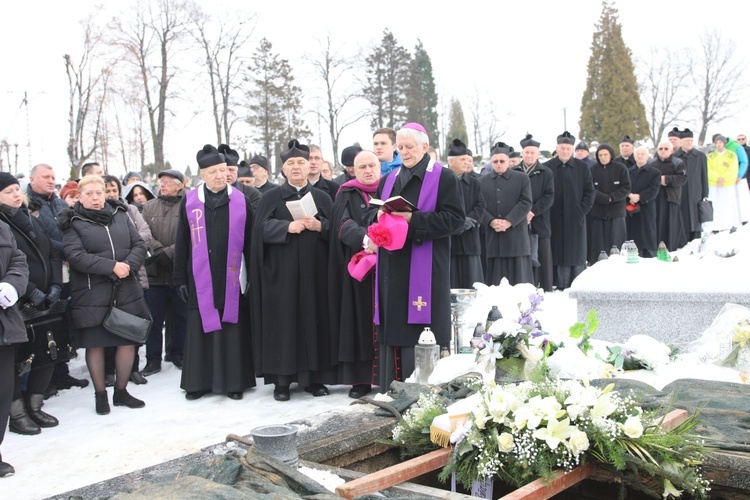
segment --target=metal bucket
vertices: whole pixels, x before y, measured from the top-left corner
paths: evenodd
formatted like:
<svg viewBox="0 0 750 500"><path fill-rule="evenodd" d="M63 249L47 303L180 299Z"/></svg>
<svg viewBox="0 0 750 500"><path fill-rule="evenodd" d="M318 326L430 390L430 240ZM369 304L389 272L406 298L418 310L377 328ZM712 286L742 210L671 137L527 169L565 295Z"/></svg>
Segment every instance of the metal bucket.
<svg viewBox="0 0 750 500"><path fill-rule="evenodd" d="M281 424L279 425L268 425L257 427L251 430L251 433L255 447L261 452L283 462L292 467L297 467L299 460L296 442L296 435L298 430L296 426Z"/></svg>

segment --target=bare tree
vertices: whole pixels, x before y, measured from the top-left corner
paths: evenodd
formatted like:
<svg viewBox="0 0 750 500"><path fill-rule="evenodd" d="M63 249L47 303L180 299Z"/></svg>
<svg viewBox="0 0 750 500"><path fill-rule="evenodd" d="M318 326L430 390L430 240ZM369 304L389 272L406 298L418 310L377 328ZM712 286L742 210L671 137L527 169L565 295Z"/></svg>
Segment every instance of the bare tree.
<svg viewBox="0 0 750 500"><path fill-rule="evenodd" d="M107 96L109 79L111 74L110 69L97 67L98 56L101 56L102 40L101 33L97 30L93 15L81 21L84 32L82 52L79 58L75 60L68 53L63 56L69 84L69 106L68 110L69 132L67 153L71 166L78 170L101 147L103 115Z"/></svg>
<svg viewBox="0 0 750 500"><path fill-rule="evenodd" d="M305 56L305 60L312 65L314 71L322 83L325 103L325 109L316 108L314 112L327 126L333 150L335 164L339 166L339 140L342 132L348 127L366 116L366 109L347 115L344 110L350 108L349 104L354 102L362 97L353 81L351 74L353 67L353 59L342 55L332 47L333 41L329 33L324 40L319 42L319 54Z"/></svg>
<svg viewBox="0 0 750 500"><path fill-rule="evenodd" d="M241 119L234 111L241 103L233 97L241 88L243 80L243 67L247 65L247 61L243 54L244 47L252 37L254 29L254 17L244 14L221 17L214 27L210 17L202 11L196 10L193 17L192 35L205 54L205 68L208 73L217 143L230 144L232 126Z"/></svg>
<svg viewBox="0 0 750 500"><path fill-rule="evenodd" d="M114 19L109 31L113 34L113 43L124 51L126 61L133 66L142 87L143 96L151 133L155 168L161 170L165 166L164 153L165 128L168 99L173 96L169 93L176 71L173 61L176 54L183 48L182 42L187 32L194 6L190 0L163 0L143 1L136 2L133 18L125 24L118 18Z"/></svg>
<svg viewBox="0 0 750 500"><path fill-rule="evenodd" d="M641 99L645 106L652 144L657 144L670 124L678 122L690 105L690 100L684 95L690 74L690 67L681 53L673 52L668 49L656 49L652 48L648 59L642 62L643 72L639 83Z"/></svg>
<svg viewBox="0 0 750 500"><path fill-rule="evenodd" d="M493 144L499 140L506 131L499 126L500 121L497 115L496 107L493 101L480 93L475 85L470 101L471 124L473 133L475 149L474 156L480 155L485 159Z"/></svg>
<svg viewBox="0 0 750 500"><path fill-rule="evenodd" d="M741 92L743 88L744 66L736 50L734 41L724 39L718 31L704 33L701 37L701 56L694 66L693 79L694 94L698 97L697 106L700 116L701 123L698 144L703 146L709 125L732 116L738 111L738 106L741 101Z"/></svg>

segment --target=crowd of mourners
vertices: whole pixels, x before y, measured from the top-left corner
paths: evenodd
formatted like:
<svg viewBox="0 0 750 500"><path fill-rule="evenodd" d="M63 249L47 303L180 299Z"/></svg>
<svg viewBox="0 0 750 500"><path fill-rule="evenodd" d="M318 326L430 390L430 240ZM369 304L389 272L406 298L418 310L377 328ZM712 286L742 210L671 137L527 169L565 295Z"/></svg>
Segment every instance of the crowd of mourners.
<svg viewBox="0 0 750 500"><path fill-rule="evenodd" d="M84 350L98 415L107 415L112 405L140 409L146 403L128 392L128 383L143 385L168 362L181 369L181 388L189 401L214 393L238 400L262 378L278 402L291 399L293 384L317 397L328 395L328 384L350 385L349 397L357 398L409 376L414 368L414 346L424 327L431 327L441 347L451 347L450 290L481 283L530 283L549 292L568 288L579 273L628 239L634 241L642 258L655 257L661 241L672 252L707 231L729 230L750 220L747 136L714 135L708 155L695 147L691 130L674 128L653 153L625 135L615 149L606 143L591 149L566 131L557 137L553 158L542 162L539 143L528 133L518 149L501 141L492 146L489 162L482 166L459 138L450 143L445 164L440 163L423 126L410 122L397 131L387 128L374 131L371 150L356 144L342 150L338 178L318 147L291 140L281 154L281 178L275 183L267 158L258 155L244 161L229 145L205 145L196 155L200 180L187 179L177 170L163 170L152 179L131 171L121 179L107 174L97 162L83 165L79 179L57 186L54 168L43 163L32 168L25 190L16 176L0 171L0 444L7 429L31 436L60 423L43 409L44 401L66 389L89 386L89 380L72 378L66 365L78 348ZM116 310L147 326L143 345L114 326ZM14 468L0 458L0 478L13 474Z"/></svg>

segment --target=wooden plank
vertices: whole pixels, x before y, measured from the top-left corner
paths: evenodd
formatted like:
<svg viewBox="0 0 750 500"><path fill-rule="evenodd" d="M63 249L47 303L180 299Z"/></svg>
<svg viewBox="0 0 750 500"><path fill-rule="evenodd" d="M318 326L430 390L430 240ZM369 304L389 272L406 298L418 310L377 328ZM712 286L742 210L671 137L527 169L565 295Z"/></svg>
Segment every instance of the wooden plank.
<svg viewBox="0 0 750 500"><path fill-rule="evenodd" d="M567 472L559 471L555 471L549 480L538 479L502 497L501 500L542 500L550 498L585 479L593 474L596 470L596 463L591 462Z"/></svg>
<svg viewBox="0 0 750 500"><path fill-rule="evenodd" d="M688 419L688 414L687 410L681 409L677 409L670 412L665 416L663 421L661 425L661 429L666 432L673 429L683 422Z"/></svg>
<svg viewBox="0 0 750 500"><path fill-rule="evenodd" d="M376 472L355 480L346 483L336 488L336 495L341 497L350 499L360 495L377 492L447 465L450 457L453 452L453 448L443 448Z"/></svg>

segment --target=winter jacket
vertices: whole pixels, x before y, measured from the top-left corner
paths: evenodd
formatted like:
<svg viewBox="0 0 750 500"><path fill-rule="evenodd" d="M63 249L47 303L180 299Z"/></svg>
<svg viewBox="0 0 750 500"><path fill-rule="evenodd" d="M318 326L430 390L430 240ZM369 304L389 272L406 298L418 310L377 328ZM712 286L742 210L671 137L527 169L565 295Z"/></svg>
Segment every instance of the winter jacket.
<svg viewBox="0 0 750 500"><path fill-rule="evenodd" d="M27 287L29 273L25 255L18 248L10 227L0 220L0 282L8 283L14 287L20 296ZM16 305L5 309L0 308L0 345L8 345L26 342L28 341L23 320Z"/></svg>
<svg viewBox="0 0 750 500"><path fill-rule="evenodd" d="M29 234L17 225L13 221L6 213L0 211L0 219L9 226L15 238L18 249L25 254L29 271L29 278L27 287L23 290L19 290L19 307L28 301L28 295L37 289L46 294L50 291L51 285L56 284L62 287L62 255L56 251L41 222L35 217L22 213L16 215L28 217L33 234Z"/></svg>
<svg viewBox="0 0 750 500"><path fill-rule="evenodd" d="M180 203L185 194L185 190L181 189L176 196L161 196L146 203L142 214L151 231L152 238L152 255L146 267L150 286L171 286L172 282L174 251L174 245L178 224Z"/></svg>
<svg viewBox="0 0 750 500"><path fill-rule="evenodd" d="M71 325L74 330L102 325L111 305L113 285L117 278L113 271L116 262L124 262L130 266L132 272L122 280L117 292L117 308L144 318L149 318L148 309L143 298L143 292L136 276L138 269L143 265L146 254L146 246L129 217L125 205L115 200L106 200L115 212L107 225L86 218L76 211L76 207L63 211L58 217L58 223L62 231L65 257L70 266L71 297L69 302Z"/></svg>
<svg viewBox="0 0 750 500"><path fill-rule="evenodd" d="M128 209L128 214L136 229L139 235L146 245L147 251L152 247L152 235L149 227L142 216L140 211L135 204L131 204L124 202ZM138 280L143 289L149 289L149 282L146 268L143 264L138 271Z"/></svg>
<svg viewBox="0 0 750 500"><path fill-rule="evenodd" d="M628 170L626 166L618 161L610 161L608 165L603 165L598 161L592 168L592 177L595 189L595 201L590 212L591 219L609 219L626 216L625 208L627 201L627 195L631 193L631 188ZM606 145L600 145L599 150L606 149L614 156L611 148Z"/></svg>
<svg viewBox="0 0 750 500"><path fill-rule="evenodd" d="M54 194L47 196L37 193L31 189L30 184L27 188L27 194L29 202L29 211L38 213L39 218L52 241L55 248L61 255L63 251L62 234L56 222L57 216L64 210L68 208L67 203Z"/></svg>
<svg viewBox="0 0 750 500"><path fill-rule="evenodd" d="M392 171L397 169L402 166L402 160L398 152L399 151L394 151L393 160L390 162L381 162L381 175L384 176Z"/></svg>
<svg viewBox="0 0 750 500"><path fill-rule="evenodd" d="M679 164L672 161L672 157L665 160L658 158L653 161L650 165L656 168L660 171L660 175L665 177L665 190L668 202L680 205L682 194L682 186L686 184L687 180L685 165L681 160Z"/></svg>
<svg viewBox="0 0 750 500"><path fill-rule="evenodd" d="M732 186L736 183L738 176L738 161L737 156L731 151L726 148L722 154L715 150L707 155L708 175L708 182L709 186L718 186L718 179L723 179L722 187L728 187Z"/></svg>

